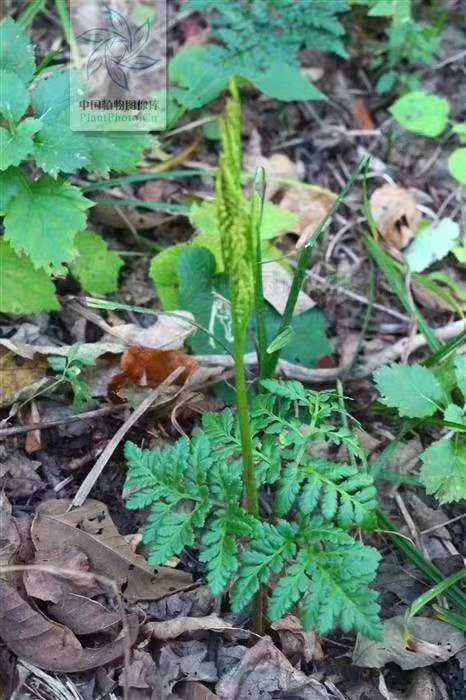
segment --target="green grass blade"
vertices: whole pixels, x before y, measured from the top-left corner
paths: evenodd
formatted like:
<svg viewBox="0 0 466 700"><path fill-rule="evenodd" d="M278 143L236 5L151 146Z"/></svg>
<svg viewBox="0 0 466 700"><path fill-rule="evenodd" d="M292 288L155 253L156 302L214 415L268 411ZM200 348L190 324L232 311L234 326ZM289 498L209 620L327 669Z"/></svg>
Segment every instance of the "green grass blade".
<svg viewBox="0 0 466 700"><path fill-rule="evenodd" d="M164 180L175 180L193 177L199 177L214 176L210 171L198 169L192 169L188 170L176 170L160 173L151 173L131 175L113 178L104 181L100 181L93 183L91 182L81 189L84 192L88 192L106 190L114 188L153 181Z"/></svg>
<svg viewBox="0 0 466 700"><path fill-rule="evenodd" d="M410 606L407 617L407 622L408 622L435 599L445 595L448 590L466 577L466 570L463 569L453 574L434 586L416 599Z"/></svg>
<svg viewBox="0 0 466 700"><path fill-rule="evenodd" d="M370 159L369 157L365 157L352 175L349 181L336 200L330 210L320 224L314 234L312 239L303 249L298 260L298 264L295 270L291 288L288 297L286 306L278 332L278 335L282 333L286 327L291 325L292 319L298 298L309 268L313 260L315 251L320 244L323 236L339 206L343 203L359 175L365 170ZM273 376L280 357L281 350L278 350L272 354L268 354L264 370L264 378Z"/></svg>
<svg viewBox="0 0 466 700"><path fill-rule="evenodd" d="M377 516L379 524L381 530L389 536L397 548L430 580L436 584L443 582L445 577L439 569L425 558L423 554L403 536L388 518L378 509ZM466 595L456 586L452 586L445 591L445 595L456 607L462 614L466 614Z"/></svg>

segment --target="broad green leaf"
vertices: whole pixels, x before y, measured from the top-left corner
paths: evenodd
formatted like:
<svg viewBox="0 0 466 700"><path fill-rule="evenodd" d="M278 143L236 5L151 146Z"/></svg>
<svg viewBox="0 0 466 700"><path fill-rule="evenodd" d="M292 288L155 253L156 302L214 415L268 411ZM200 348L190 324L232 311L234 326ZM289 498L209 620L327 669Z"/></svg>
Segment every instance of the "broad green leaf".
<svg viewBox="0 0 466 700"><path fill-rule="evenodd" d="M87 143L90 154L90 164L87 169L103 176L108 176L110 171L119 172L130 172L135 170L141 161L144 151L155 145L155 139L149 134L127 133L119 133L111 132L106 134L96 133L87 134Z"/></svg>
<svg viewBox="0 0 466 700"><path fill-rule="evenodd" d="M383 367L375 372L374 379L381 396L381 400L385 405L398 409L400 415L412 418L421 418L434 415L444 400L444 394L441 384L431 371L421 365L406 366L399 364L392 365Z"/></svg>
<svg viewBox="0 0 466 700"><path fill-rule="evenodd" d="M27 185L27 181L26 177L20 169L12 167L0 173L0 216L4 216L11 200Z"/></svg>
<svg viewBox="0 0 466 700"><path fill-rule="evenodd" d="M5 119L16 122L23 117L29 105L29 94L25 85L16 74L8 70L0 69L0 113Z"/></svg>
<svg viewBox="0 0 466 700"><path fill-rule="evenodd" d="M149 134L117 132L117 124L113 125L116 130L105 133L95 132L78 133L70 129L70 101L77 100L82 88L79 73L66 71L56 73L38 80L32 93L32 104L44 123L36 148L35 156L40 166L54 177L60 172L73 173L83 168L106 177L110 171L121 172L128 172L136 168L142 157L143 152L155 142Z"/></svg>
<svg viewBox="0 0 466 700"><path fill-rule="evenodd" d="M450 439L444 439L432 444L421 456L423 464L420 475L421 480L425 487L428 494L433 495L442 503L448 503L454 501L459 501L466 498L466 445L463 439L457 435Z"/></svg>
<svg viewBox="0 0 466 700"><path fill-rule="evenodd" d="M75 234L85 229L87 217L86 211L93 203L85 198L77 187L65 182L47 177L43 177L37 181L29 183L27 189L23 189L9 204L4 221L6 236L17 253L26 252L36 268L42 267L49 271L61 271L63 263L71 261L76 253L74 242Z"/></svg>
<svg viewBox="0 0 466 700"><path fill-rule="evenodd" d="M124 264L121 258L114 252L109 250L107 245L101 237L94 233L84 231L77 234L75 241L77 256L70 262L70 269L72 273L79 281L84 290L93 295L105 295L117 291L119 272Z"/></svg>
<svg viewBox="0 0 466 700"><path fill-rule="evenodd" d="M233 351L233 341L229 289L228 281L225 275L216 275L215 257L206 249L193 247L183 251L178 262L178 272L180 287L180 307L193 313L197 322L221 341L222 346L206 333L198 332L189 341L194 352L201 354L225 352L225 348ZM326 319L319 310L312 309L292 318L291 326L293 333L293 341L283 349L282 357L291 362L309 367L315 367L321 358L330 354L332 349L326 335L327 329ZM282 316L266 303L266 322L268 337L273 338L277 335L281 326ZM255 348L251 337L248 344L248 352ZM311 336L314 342L308 342Z"/></svg>
<svg viewBox="0 0 466 700"><path fill-rule="evenodd" d="M285 101L323 100L327 99L325 95L303 76L299 68L285 63L271 65L264 71L244 70L241 75L249 80L260 90L269 97L280 100Z"/></svg>
<svg viewBox="0 0 466 700"><path fill-rule="evenodd" d="M0 171L3 171L12 166L18 166L21 162L25 160L33 153L34 147L33 137L41 129L41 124L39 120L28 118L19 123L8 128L0 127Z"/></svg>
<svg viewBox="0 0 466 700"><path fill-rule="evenodd" d="M181 304L178 275L178 263L184 251L188 249L188 244L182 244L169 247L157 254L152 260L150 270L150 276L155 284L158 296L164 310L169 311L173 311L181 308Z"/></svg>
<svg viewBox="0 0 466 700"><path fill-rule="evenodd" d="M36 270L29 259L23 255L17 255L6 241L0 239L0 270L1 274L0 303L0 313L17 314L33 314L48 311L58 310L60 305L56 296L54 284L48 275L42 270Z"/></svg>
<svg viewBox="0 0 466 700"><path fill-rule="evenodd" d="M35 71L35 61L33 48L24 29L14 22L11 18L7 18L0 23L0 68L4 70L9 70L18 76L23 83L29 83L33 78Z"/></svg>
<svg viewBox="0 0 466 700"><path fill-rule="evenodd" d="M34 146L34 157L39 167L44 171L55 177L61 172L72 174L89 167L90 159L86 139L81 135L71 131L68 119L66 115L53 122L45 121Z"/></svg>
<svg viewBox="0 0 466 700"><path fill-rule="evenodd" d="M448 167L450 172L455 179L462 184L466 185L466 148L459 148L454 151L450 156L448 160Z"/></svg>
<svg viewBox="0 0 466 700"><path fill-rule="evenodd" d="M466 424L466 419L464 414L464 410L456 404L450 403L446 408L444 413L444 417L445 421L459 424L464 425Z"/></svg>
<svg viewBox="0 0 466 700"><path fill-rule="evenodd" d="M450 110L450 104L448 100L420 91L414 91L403 96L396 101L389 110L391 112L398 123L409 131L427 137L435 138L441 135L445 130L448 124L448 118Z"/></svg>
<svg viewBox="0 0 466 700"><path fill-rule="evenodd" d="M460 234L460 229L458 224L451 219L447 218L423 226L418 234L405 253L405 257L409 267L414 272L422 272L436 261L440 260L453 250L458 241Z"/></svg>
<svg viewBox="0 0 466 700"><path fill-rule="evenodd" d="M220 96L228 87L230 81L234 74L232 66L225 63L227 52L219 46L197 46L180 51L171 62L169 66L169 75L171 81L185 89L177 92L177 98L184 107L190 110L199 108Z"/></svg>

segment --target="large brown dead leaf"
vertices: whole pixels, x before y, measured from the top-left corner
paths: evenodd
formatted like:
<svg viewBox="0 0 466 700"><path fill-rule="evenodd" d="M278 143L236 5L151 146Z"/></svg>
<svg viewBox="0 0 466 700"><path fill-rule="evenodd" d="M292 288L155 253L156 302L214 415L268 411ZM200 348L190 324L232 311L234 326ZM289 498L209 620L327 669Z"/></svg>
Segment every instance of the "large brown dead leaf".
<svg viewBox="0 0 466 700"><path fill-rule="evenodd" d="M414 640L407 649L405 638L405 616L401 615L385 621L384 626L384 639L380 642L369 640L359 635L353 654L353 663L358 666L373 668L382 668L385 664L393 662L405 670L419 668L446 661L455 655L458 651L466 646L466 639L465 635L450 625L431 618L423 617L414 617L409 624L409 631Z"/></svg>
<svg viewBox="0 0 466 700"><path fill-rule="evenodd" d="M244 654L239 664L218 682L216 691L221 700L243 700L261 698L285 697L289 696L305 700L328 700L329 696L324 686L315 679L294 668L285 656L273 644L269 637L264 637Z"/></svg>
<svg viewBox="0 0 466 700"><path fill-rule="evenodd" d="M39 358L32 361L25 361L19 358L13 353L4 351L0 353L0 408L5 407L10 405L20 398L26 398L27 394L32 395L44 382L48 368L48 364L45 359Z"/></svg>
<svg viewBox="0 0 466 700"><path fill-rule="evenodd" d="M417 208L417 201L411 192L404 188L389 184L385 184L373 192L370 202L373 219L388 251L398 259L403 260L401 252L405 249L414 237L421 221L421 215Z"/></svg>
<svg viewBox="0 0 466 700"><path fill-rule="evenodd" d="M51 621L39 612L35 610L18 594L16 590L0 579L0 637L17 656L42 669L63 672L81 672L110 663L123 656L127 648L135 642L138 626L136 615L128 616L129 639L121 635L115 641L100 647L84 648L78 639L69 629Z"/></svg>
<svg viewBox="0 0 466 700"><path fill-rule="evenodd" d="M160 567L156 570L150 569L143 557L133 552L124 537L120 535L109 514L106 505L89 498L81 508L68 511L72 500L44 501L38 508L32 527L32 537L39 559L55 556L57 552L64 551L72 547L76 547L87 555L90 563L90 571L113 580L120 588L124 586L124 597L129 601L144 600L156 600L190 585L192 580L188 574L166 567Z"/></svg>

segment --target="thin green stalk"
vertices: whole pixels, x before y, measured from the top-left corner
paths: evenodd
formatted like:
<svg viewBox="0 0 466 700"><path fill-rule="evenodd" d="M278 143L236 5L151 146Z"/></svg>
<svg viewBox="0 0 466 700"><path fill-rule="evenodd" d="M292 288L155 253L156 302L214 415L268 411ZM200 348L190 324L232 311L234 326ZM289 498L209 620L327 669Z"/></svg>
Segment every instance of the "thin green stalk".
<svg viewBox="0 0 466 700"><path fill-rule="evenodd" d="M244 361L246 340L247 336L235 321L234 327L235 337L234 360L235 358L236 390L237 405L242 447L242 452L246 490L248 511L255 516L259 516L259 503L257 486L255 474L250 416L249 407L248 388L246 378L246 367Z"/></svg>
<svg viewBox="0 0 466 700"><path fill-rule="evenodd" d="M251 223L253 230L253 243L255 250L254 285L255 291L255 310L257 326L257 335L259 370L261 379L264 378L265 363L267 356L268 341L267 332L265 310L265 302L263 289L262 268L262 247L261 228L265 195L265 173L262 167L256 173L253 193Z"/></svg>
<svg viewBox="0 0 466 700"><path fill-rule="evenodd" d="M74 63L77 67L80 67L81 61L80 53L71 20L68 3L68 0L55 0L56 9L62 23L64 33L68 44L70 48L70 52Z"/></svg>
<svg viewBox="0 0 466 700"><path fill-rule="evenodd" d="M295 271L284 314L277 335L281 334L291 324L297 301L309 268L312 262L315 250L316 250L335 213L350 191L359 175L365 170L370 159L369 157L365 157L360 163L347 184L338 197L330 210L317 229L310 243L304 247L298 260L298 264ZM269 354L266 360L264 371L264 377L268 378L273 376L277 367L282 347L274 352Z"/></svg>
<svg viewBox="0 0 466 700"><path fill-rule="evenodd" d="M47 0L34 0L30 4L20 16L17 22L18 24L26 29L30 28L36 16L45 10L47 2Z"/></svg>

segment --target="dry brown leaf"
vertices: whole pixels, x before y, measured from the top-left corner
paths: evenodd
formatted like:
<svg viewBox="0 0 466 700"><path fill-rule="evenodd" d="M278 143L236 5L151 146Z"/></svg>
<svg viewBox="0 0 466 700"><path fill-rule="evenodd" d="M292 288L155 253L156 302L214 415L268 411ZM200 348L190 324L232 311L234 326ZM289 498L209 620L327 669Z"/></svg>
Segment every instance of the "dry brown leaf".
<svg viewBox="0 0 466 700"><path fill-rule="evenodd" d="M274 154L268 158L263 155L261 148L261 138L259 132L254 129L251 134L244 158L244 168L254 174L258 168L264 168L266 176L267 188L266 190L267 198L272 198L284 185L274 179L288 179L299 180L299 175L298 166L294 163L285 154Z"/></svg>
<svg viewBox="0 0 466 700"><path fill-rule="evenodd" d="M114 661L122 656L128 646L133 644L136 638L138 629L137 616L128 616L129 639L121 635L114 641L102 647L84 648L76 637L69 629L51 621L39 612L35 610L8 584L0 579L0 637L17 656L45 670L65 672L82 672Z"/></svg>
<svg viewBox="0 0 466 700"><path fill-rule="evenodd" d="M185 682L177 684L176 691L177 696L178 696L184 700L218 700L219 697L202 684L197 682Z"/></svg>
<svg viewBox="0 0 466 700"><path fill-rule="evenodd" d="M21 537L15 519L12 515L12 507L4 491L0 491L0 566L7 566L15 563L19 551L21 546ZM10 581L12 575L8 573L0 571L0 577Z"/></svg>
<svg viewBox="0 0 466 700"><path fill-rule="evenodd" d="M370 202L372 214L375 224L389 252L398 259L402 259L401 253L413 239L418 229L421 219L421 215L417 208L417 202L413 194L407 189L393 185L385 184L373 192Z"/></svg>
<svg viewBox="0 0 466 700"><path fill-rule="evenodd" d="M263 265L263 285L264 295L268 302L282 315L284 313L289 293L291 288L293 276L290 272L277 262L270 262ZM305 292L300 292L298 298L294 315L298 315L310 309L314 308L315 303Z"/></svg>
<svg viewBox="0 0 466 700"><path fill-rule="evenodd" d="M17 498L28 498L36 493L44 487L41 477L37 473L38 468L41 467L41 462L31 460L22 454L14 452L0 463L0 478L2 486L6 493Z"/></svg>
<svg viewBox="0 0 466 700"><path fill-rule="evenodd" d="M135 324L124 324L112 327L112 334L124 341L127 345L144 347L149 349L160 350L174 350L181 349L187 338L194 333L196 329L193 324L194 318L192 314L186 311L180 311L173 315L159 314L156 322L147 328L144 328Z"/></svg>
<svg viewBox="0 0 466 700"><path fill-rule="evenodd" d="M164 567L154 570L148 566L143 557L134 553L124 538L120 535L111 518L105 505L93 499L88 499L82 507L68 511L72 502L68 499L47 501L39 505L32 527L32 538L38 554L42 559L50 554L76 547L86 554L90 563L90 571L110 578L120 587L125 586L124 595L127 600L156 600L191 585L192 578L184 572Z"/></svg>
<svg viewBox="0 0 466 700"><path fill-rule="evenodd" d="M306 632L303 628L301 621L296 617L292 615L288 615L282 621L274 623L270 626L278 633L280 640L281 648L286 657L293 662L303 660L308 663L314 660L323 660L323 652L316 633L314 632Z"/></svg>
<svg viewBox="0 0 466 700"><path fill-rule="evenodd" d="M299 237L296 246L298 250L305 246L312 238L320 225L330 212L336 200L336 195L331 191L316 186L311 189L307 188L298 187L288 188L280 202L280 206L288 210L293 212L299 216L299 225L296 231Z"/></svg>
<svg viewBox="0 0 466 700"><path fill-rule="evenodd" d="M25 398L27 394L32 395L44 382L48 368L48 364L46 360L41 358L30 361L21 360L14 354L10 352L0 352L0 408L5 407L10 405L20 398Z"/></svg>
<svg viewBox="0 0 466 700"><path fill-rule="evenodd" d="M212 614L204 617L180 617L164 621L156 622L150 622L144 627L151 635L160 640L166 640L173 639L183 634L193 632L207 630L223 630L231 628L233 626L215 614Z"/></svg>
<svg viewBox="0 0 466 700"><path fill-rule="evenodd" d="M415 640L407 649L405 639L405 615L400 615L385 621L384 626L384 638L382 642L371 641L359 635L353 654L353 663L358 666L373 668L382 668L385 664L393 662L405 670L423 667L448 660L466 645L466 636L450 625L431 618L418 616L410 620L409 627L410 634Z"/></svg>
<svg viewBox="0 0 466 700"><path fill-rule="evenodd" d="M212 661L205 660L208 655L207 645L195 640L187 642L178 642L163 645L158 663L158 686L154 695L154 699L171 698L171 692L178 681L198 681L215 682L218 678L216 664Z"/></svg>
<svg viewBox="0 0 466 700"><path fill-rule="evenodd" d="M72 592L66 592L57 604L51 604L47 606L47 614L56 621L68 627L77 635L86 635L107 630L121 622L121 615L119 611L114 611L108 610L105 606L98 602L82 595L78 595Z"/></svg>
<svg viewBox="0 0 466 700"><path fill-rule="evenodd" d="M221 679L217 686L216 692L221 700L243 700L247 698L268 697L285 697L289 695L304 700L328 700L329 696L324 686L315 679L294 668L285 656L273 644L269 637L264 637L245 653L240 662L233 670Z"/></svg>
<svg viewBox="0 0 466 700"><path fill-rule="evenodd" d="M48 549L43 550L39 549L36 552L35 564L52 567L70 572L76 572L76 577L70 574L57 576L51 573L33 567L24 573L23 579L26 592L30 596L37 599L58 604L71 591L82 596L94 597L104 592L92 576L90 561L86 554L74 545L55 551Z"/></svg>

